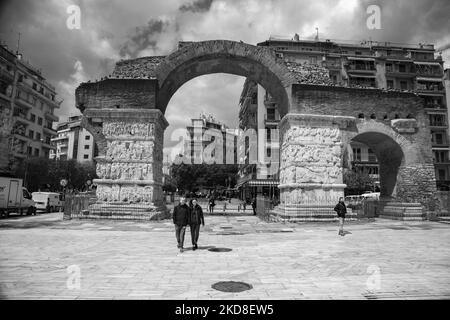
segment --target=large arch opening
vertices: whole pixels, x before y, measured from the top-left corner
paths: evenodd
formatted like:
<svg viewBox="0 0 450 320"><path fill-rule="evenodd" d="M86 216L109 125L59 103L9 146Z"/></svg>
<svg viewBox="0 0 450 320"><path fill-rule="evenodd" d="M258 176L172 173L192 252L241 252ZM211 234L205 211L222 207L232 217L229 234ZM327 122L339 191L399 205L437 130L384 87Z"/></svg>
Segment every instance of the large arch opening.
<svg viewBox="0 0 450 320"><path fill-rule="evenodd" d="M274 53L265 48L237 42L224 40L209 41L190 43L166 57L156 70L159 87L156 104L158 108L164 113L171 98L182 85L190 80L203 75L218 73L232 74L244 77L259 84L266 89L277 102L280 113L283 117L288 112L290 104L290 87L295 81L286 66L276 58Z"/></svg>
<svg viewBox="0 0 450 320"><path fill-rule="evenodd" d="M400 166L404 163L404 154L400 145L388 135L378 132L370 131L368 132L360 133L351 139L350 146L354 141L358 144L367 146L369 151L373 153L376 157L376 162L378 163L379 169L380 196L385 198L388 197L395 197L396 194L397 178ZM358 158L354 151L355 148L353 148L351 163L359 162L359 164L363 166L366 159L362 158ZM353 164L352 168L354 171L355 167Z"/></svg>
<svg viewBox="0 0 450 320"><path fill-rule="evenodd" d="M272 144L268 147L262 140L268 137L272 140L279 140L278 132L271 135L273 129L277 129L277 123L270 122L271 118L278 121L289 112L291 85L295 82L286 66L276 58L274 53L265 48L253 46L243 43L221 40L211 41L187 44L166 58L156 69L158 84L156 107L164 113L170 119L170 114L166 113L172 97L176 97L179 89L183 90L185 84L204 76L222 74L238 76L245 78L245 86L237 93L235 106L231 106L227 109L231 111L235 107L241 108L243 96L245 101L246 90L255 94L258 108L263 107L264 114L259 111L257 118L258 125L254 127L239 124L235 129L245 131L251 129L256 130L258 147L257 151L251 151L258 154L258 159L271 160L276 158L276 165L264 163L265 167L259 171L259 177L263 176L273 180L278 177L279 155L279 150L274 148ZM261 193L277 196L278 190L274 180L269 187L252 188L252 192L242 193L241 197L247 198L256 196L257 190ZM240 157L236 155L234 164L238 165ZM265 129L262 136L257 130L261 128ZM248 170L244 172L239 172L239 176L246 175ZM249 149L256 150L253 143ZM235 111L236 115L240 114L240 109ZM270 104L270 111L265 110ZM259 169L253 168L254 174ZM235 98L230 96L230 102ZM245 154L249 150L243 150ZM224 159L223 163L229 163Z"/></svg>

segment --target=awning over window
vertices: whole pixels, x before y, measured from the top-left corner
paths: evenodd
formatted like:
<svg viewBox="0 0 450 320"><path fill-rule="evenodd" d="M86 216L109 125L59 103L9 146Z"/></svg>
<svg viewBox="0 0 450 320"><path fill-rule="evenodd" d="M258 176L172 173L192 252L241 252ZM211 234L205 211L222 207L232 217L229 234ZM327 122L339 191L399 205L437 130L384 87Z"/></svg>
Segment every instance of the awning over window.
<svg viewBox="0 0 450 320"><path fill-rule="evenodd" d="M423 77L416 77L417 81L421 81L434 82L442 82L442 79L441 78L437 78Z"/></svg>
<svg viewBox="0 0 450 320"><path fill-rule="evenodd" d="M421 62L415 61L414 64L421 65L430 65L441 66L441 64L437 62Z"/></svg>
<svg viewBox="0 0 450 320"><path fill-rule="evenodd" d="M375 61L375 59L374 58L358 57L347 57L348 60L353 60L368 61Z"/></svg>
<svg viewBox="0 0 450 320"><path fill-rule="evenodd" d="M278 186L279 182L278 180L262 179L254 179L246 181L241 185L256 186Z"/></svg>
<svg viewBox="0 0 450 320"><path fill-rule="evenodd" d="M377 77L374 75L369 75L353 74L349 74L350 77L355 78L371 78L373 79Z"/></svg>

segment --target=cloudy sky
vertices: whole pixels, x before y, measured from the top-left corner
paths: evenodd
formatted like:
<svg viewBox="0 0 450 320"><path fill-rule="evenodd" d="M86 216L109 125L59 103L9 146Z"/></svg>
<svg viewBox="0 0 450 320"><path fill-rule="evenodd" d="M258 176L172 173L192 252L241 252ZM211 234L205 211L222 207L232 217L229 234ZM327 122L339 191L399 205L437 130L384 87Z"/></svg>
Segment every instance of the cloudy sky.
<svg viewBox="0 0 450 320"><path fill-rule="evenodd" d="M266 40L272 35L291 37L297 32L301 38L313 38L317 26L321 38L344 40L377 40L404 43L432 43L438 47L450 45L450 1L446 0L234 0L167 0L163 1L137 0L16 0L0 2L0 39L15 50L19 31L21 35L20 49L25 59L42 70L45 77L56 86L58 95L65 100L57 114L63 120L78 113L74 103L74 91L80 82L97 79L111 73L116 60L152 55L167 55L175 49L179 40L196 41L216 39L240 40L252 44ZM174 129L185 126L190 118L198 115L200 111L208 112L232 127L237 126L238 101L244 78L229 75L218 74L199 77L185 84L172 98L166 112L166 117L171 125L166 134L166 146L174 145L169 138ZM381 8L381 30L369 30L366 25L368 6L374 4ZM78 5L81 11L81 29L69 29L66 24L69 14L67 10L70 5ZM450 62L450 49L443 54L445 60Z"/></svg>

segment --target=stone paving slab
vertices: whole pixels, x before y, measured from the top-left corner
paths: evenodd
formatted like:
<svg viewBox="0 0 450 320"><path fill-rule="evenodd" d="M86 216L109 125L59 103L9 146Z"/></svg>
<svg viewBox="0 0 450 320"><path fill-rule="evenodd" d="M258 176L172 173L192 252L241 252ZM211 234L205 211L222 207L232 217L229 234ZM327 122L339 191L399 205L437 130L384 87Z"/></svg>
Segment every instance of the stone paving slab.
<svg viewBox="0 0 450 320"><path fill-rule="evenodd" d="M378 219L372 222L362 221L348 223L346 229L350 232L344 237L337 236L337 226L332 223L299 224L262 222L255 216L236 217L218 216L206 216L206 226L201 228L199 250L193 251L190 247L190 232L187 228L185 241L186 251L181 253L177 250L173 226L170 221L140 223L113 221L62 220L61 213L0 220L0 298L5 299L266 299L433 299L450 298L450 225L436 222L409 222ZM214 290L211 286L218 281L244 281L254 286L251 290L238 293L227 293ZM230 252L210 252L210 248L231 248ZM79 270L79 283L77 277L73 270Z"/></svg>

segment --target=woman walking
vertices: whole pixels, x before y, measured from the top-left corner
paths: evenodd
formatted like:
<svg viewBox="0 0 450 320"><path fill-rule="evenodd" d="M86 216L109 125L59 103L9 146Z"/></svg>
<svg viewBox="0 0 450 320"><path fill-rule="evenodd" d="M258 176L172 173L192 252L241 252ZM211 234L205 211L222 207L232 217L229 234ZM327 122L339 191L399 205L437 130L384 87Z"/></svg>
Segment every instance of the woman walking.
<svg viewBox="0 0 450 320"><path fill-rule="evenodd" d="M192 208L190 212L189 221L190 229L191 233L191 237L193 248L194 251L198 248L197 244L199 237L200 224L204 225L204 218L202 209L200 205L198 204L196 199L192 199Z"/></svg>
<svg viewBox="0 0 450 320"><path fill-rule="evenodd" d="M335 206L334 211L336 211L337 214L339 219L339 231L338 235L345 236L343 228L346 212L347 212L346 207L344 201L345 200L341 197L339 200L338 204Z"/></svg>

